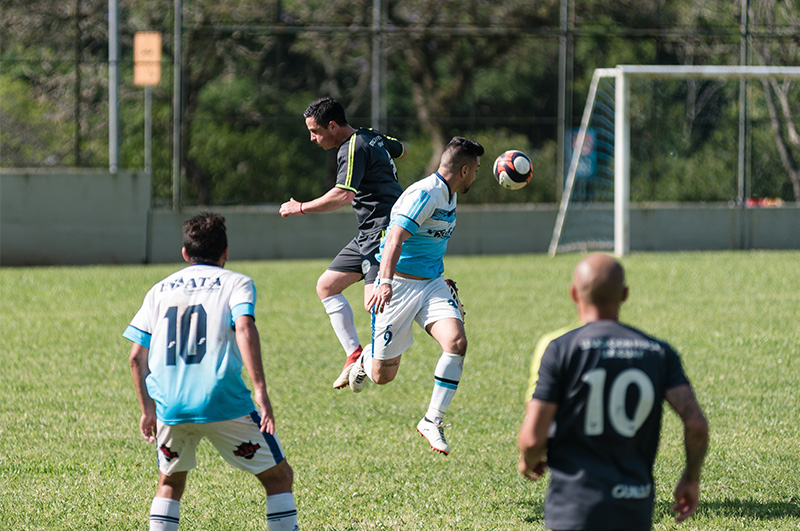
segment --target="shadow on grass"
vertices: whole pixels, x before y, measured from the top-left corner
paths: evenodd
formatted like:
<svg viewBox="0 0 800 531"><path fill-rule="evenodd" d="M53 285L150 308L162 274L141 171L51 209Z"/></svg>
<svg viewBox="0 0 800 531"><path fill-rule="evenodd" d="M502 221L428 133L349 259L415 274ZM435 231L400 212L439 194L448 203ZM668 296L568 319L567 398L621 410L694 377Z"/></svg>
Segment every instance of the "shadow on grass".
<svg viewBox="0 0 800 531"><path fill-rule="evenodd" d="M791 497L782 501L759 501L751 499L733 499L717 500L701 501L696 515L708 518L721 517L734 518L739 518L751 520L768 520L788 518L800 518L800 505L795 498ZM658 502L656 508L658 514L670 515L674 514L671 510L671 502Z"/></svg>
<svg viewBox="0 0 800 531"><path fill-rule="evenodd" d="M800 505L793 497L783 501L774 501L766 502L749 499L729 499L718 501L702 501L696 515L712 519L716 517L737 518L756 521L777 520L787 518L800 518ZM512 504L521 509L523 514L522 521L526 523L537 523L542 521L544 517L543 500L531 499L519 499ZM655 521L659 520L659 516L671 518L674 514L671 509L671 502L660 501L656 503L655 512Z"/></svg>
<svg viewBox="0 0 800 531"><path fill-rule="evenodd" d="M519 509L523 515L521 519L523 522L531 524L534 523L541 523L544 518L544 511L543 506L544 498L538 499L532 496L531 498L525 498L512 501L511 505Z"/></svg>

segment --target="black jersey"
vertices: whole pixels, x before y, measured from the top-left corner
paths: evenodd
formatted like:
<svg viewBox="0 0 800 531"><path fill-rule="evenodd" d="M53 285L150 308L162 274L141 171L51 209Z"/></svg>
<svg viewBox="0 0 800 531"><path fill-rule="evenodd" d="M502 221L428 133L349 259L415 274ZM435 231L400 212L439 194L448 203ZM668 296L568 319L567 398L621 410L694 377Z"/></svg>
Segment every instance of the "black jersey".
<svg viewBox="0 0 800 531"><path fill-rule="evenodd" d="M678 355L670 345L616 321L596 321L569 331L555 338L545 337L546 347L537 349L541 356L533 360L532 380L528 397L558 404L554 429L550 436L547 457L551 475L551 481L545 505L546 528L551 529L651 529L654 493L652 471L659 440L663 400L668 389L688 383Z"/></svg>
<svg viewBox="0 0 800 531"><path fill-rule="evenodd" d="M403 191L397 180L397 173L393 159L402 157L404 150L403 144L397 140L370 129L358 129L339 148L337 155L338 168L336 186L356 193L352 204L356 217L359 230L367 232L385 229L388 225L392 206Z"/></svg>

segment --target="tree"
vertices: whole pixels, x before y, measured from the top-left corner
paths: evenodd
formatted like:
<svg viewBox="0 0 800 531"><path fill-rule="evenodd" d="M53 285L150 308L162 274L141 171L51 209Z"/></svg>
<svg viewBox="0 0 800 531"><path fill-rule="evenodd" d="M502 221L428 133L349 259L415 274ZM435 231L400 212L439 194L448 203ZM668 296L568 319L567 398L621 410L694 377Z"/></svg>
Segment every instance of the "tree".
<svg viewBox="0 0 800 531"><path fill-rule="evenodd" d="M503 64L509 54L517 53L518 36L527 28L540 27L557 6L556 2L538 2L534 8L530 2L507 0L503 2L487 1L464 2L453 0L420 0L412 2L391 2L387 11L387 24L398 29L398 38L392 39L390 46L396 50L401 50L408 67L413 101L420 128L431 138L432 153L426 170L432 171L436 168L440 154L449 138L451 129L450 118L472 84L479 69Z"/></svg>
<svg viewBox="0 0 800 531"><path fill-rule="evenodd" d="M800 134L798 134L797 113L800 108L800 101L796 88L796 81L770 79L761 81L776 146L781 163L791 184L794 200L800 202ZM797 28L800 24L800 16L788 3L775 0L762 0L750 6L750 15L754 22L762 25L768 30L776 33L783 27ZM800 49L796 38L777 40L754 40L752 47L755 56L761 65L795 65Z"/></svg>

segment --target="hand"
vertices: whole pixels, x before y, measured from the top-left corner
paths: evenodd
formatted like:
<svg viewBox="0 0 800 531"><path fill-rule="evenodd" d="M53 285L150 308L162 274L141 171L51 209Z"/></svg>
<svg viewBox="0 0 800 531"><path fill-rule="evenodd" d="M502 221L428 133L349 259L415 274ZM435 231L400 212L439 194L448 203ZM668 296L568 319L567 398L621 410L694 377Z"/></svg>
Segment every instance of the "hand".
<svg viewBox="0 0 800 531"><path fill-rule="evenodd" d="M281 217L285 217L302 215L303 213L301 210L301 203L292 198L290 200L282 204L279 211Z"/></svg>
<svg viewBox="0 0 800 531"><path fill-rule="evenodd" d="M385 306L389 304L392 298L393 292L391 284L387 283L383 283L374 288L367 304L366 309L375 313L379 313L383 312Z"/></svg>
<svg viewBox="0 0 800 531"><path fill-rule="evenodd" d="M140 418L140 432L145 439L146 440L151 443L156 442L157 422L155 412L149 412L143 413Z"/></svg>
<svg viewBox="0 0 800 531"><path fill-rule="evenodd" d="M522 476L532 481L536 481L546 473L547 466L546 461L540 460L531 468L523 456L521 456L518 465L518 470Z"/></svg>
<svg viewBox="0 0 800 531"><path fill-rule="evenodd" d="M259 428L262 433L266 433L272 435L275 433L275 421L270 401L266 393L257 393L255 395L255 400L261 412L261 422Z"/></svg>
<svg viewBox="0 0 800 531"><path fill-rule="evenodd" d="M677 513L675 517L676 522L682 522L691 516L696 510L699 504L699 481L691 481L682 476L675 488L674 493L674 498L675 502L672 506L672 510Z"/></svg>

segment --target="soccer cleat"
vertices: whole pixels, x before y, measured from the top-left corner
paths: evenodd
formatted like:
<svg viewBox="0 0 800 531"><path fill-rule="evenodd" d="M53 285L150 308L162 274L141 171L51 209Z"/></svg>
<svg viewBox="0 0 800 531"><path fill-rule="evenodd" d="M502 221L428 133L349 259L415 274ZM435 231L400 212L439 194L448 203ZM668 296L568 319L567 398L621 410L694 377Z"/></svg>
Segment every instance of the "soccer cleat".
<svg viewBox="0 0 800 531"><path fill-rule="evenodd" d="M439 421L435 422L424 417L419 422L417 426L417 432L429 442L431 449L444 455L448 455L450 451L450 447L444 437L443 428L450 425L443 424Z"/></svg>
<svg viewBox="0 0 800 531"><path fill-rule="evenodd" d="M349 375L354 363L348 363L343 369L340 375L336 379L333 384L333 389L340 389L348 386L349 382Z"/></svg>
<svg viewBox="0 0 800 531"><path fill-rule="evenodd" d="M358 393L362 391L366 385L367 381L367 375L363 365L363 359L364 353L362 352L357 361L351 365L348 377L348 382L350 387L353 392Z"/></svg>
<svg viewBox="0 0 800 531"><path fill-rule="evenodd" d="M464 306L460 300L458 293L458 289L454 280L450 279L446 279L445 281L450 291L452 299L454 300L461 314L463 320L464 320L466 313Z"/></svg>

